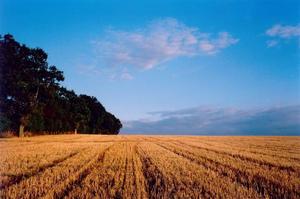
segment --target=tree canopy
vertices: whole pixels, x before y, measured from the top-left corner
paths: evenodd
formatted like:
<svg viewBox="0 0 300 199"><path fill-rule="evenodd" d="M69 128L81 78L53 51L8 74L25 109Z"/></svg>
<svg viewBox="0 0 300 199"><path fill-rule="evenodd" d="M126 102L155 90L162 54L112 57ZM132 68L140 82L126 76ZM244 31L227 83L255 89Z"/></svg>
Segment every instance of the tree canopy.
<svg viewBox="0 0 300 199"><path fill-rule="evenodd" d="M60 84L64 79L63 72L58 70L56 66L49 65L47 61L47 54L40 48L30 48L23 44L21 44L14 39L12 35L7 34L0 38L0 132L7 131L13 131L22 134L24 130L32 132L53 134L73 131L77 131L81 133L106 134L118 134L122 124L114 115L106 111L103 105L94 97L86 95L78 95L72 90L67 89Z"/></svg>

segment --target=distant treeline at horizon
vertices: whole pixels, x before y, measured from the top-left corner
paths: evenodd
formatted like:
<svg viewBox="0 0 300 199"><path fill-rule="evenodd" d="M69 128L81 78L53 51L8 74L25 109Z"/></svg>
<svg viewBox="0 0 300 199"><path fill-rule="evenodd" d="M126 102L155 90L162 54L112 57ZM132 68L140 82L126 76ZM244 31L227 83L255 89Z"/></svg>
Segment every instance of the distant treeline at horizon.
<svg viewBox="0 0 300 199"><path fill-rule="evenodd" d="M25 131L29 131L33 133L40 133L45 132L50 133L61 133L73 131L81 133L104 134L118 134L122 125L119 119L112 114L106 111L103 105L94 97L86 95L78 95L72 90L65 89L60 83L64 80L63 72L57 69L56 66L48 65L47 58L47 54L41 48L30 48L16 41L12 35L7 34L2 37L0 34L0 132L11 131L19 134L19 136L23 136Z"/></svg>

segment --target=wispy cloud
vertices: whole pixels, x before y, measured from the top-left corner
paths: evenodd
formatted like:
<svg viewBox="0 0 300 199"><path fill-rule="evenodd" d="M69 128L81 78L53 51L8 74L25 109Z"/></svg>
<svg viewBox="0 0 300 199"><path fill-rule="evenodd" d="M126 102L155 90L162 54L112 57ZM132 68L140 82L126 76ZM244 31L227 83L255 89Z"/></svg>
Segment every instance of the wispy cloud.
<svg viewBox="0 0 300 199"><path fill-rule="evenodd" d="M268 40L266 43L268 47L273 47L277 45L278 45L279 42L276 40Z"/></svg>
<svg viewBox="0 0 300 199"><path fill-rule="evenodd" d="M190 27L179 21L173 18L167 18L153 21L142 28L131 31L116 30L111 28L107 30L103 39L93 42L96 48L96 51L100 59L104 60L105 63L110 66L134 66L146 69L150 69L160 64L179 57L187 57L199 55L210 55L218 53L219 51L237 43L238 39L234 38L229 32L209 33L201 32L197 27Z"/></svg>
<svg viewBox="0 0 300 199"><path fill-rule="evenodd" d="M282 40L297 38L299 42L300 32L300 24L294 26L288 25L284 26L280 24L277 24L266 30L265 34L268 36L274 38L271 40L267 41L267 46L269 47L273 47L277 45L278 45L279 41Z"/></svg>
<svg viewBox="0 0 300 199"><path fill-rule="evenodd" d="M277 37L285 38L298 37L300 36L300 24L296 25L297 26L293 26L287 25L289 26L283 26L279 24L276 24L271 28L266 31L266 33L268 36Z"/></svg>
<svg viewBox="0 0 300 199"><path fill-rule="evenodd" d="M95 76L101 75L103 74L103 70L102 72L95 64L78 64L76 68L77 72L80 74L89 76L93 76L97 75Z"/></svg>
<svg viewBox="0 0 300 199"><path fill-rule="evenodd" d="M132 80L133 78L133 77L130 73L126 72L123 72L120 77L122 78L120 79L127 80Z"/></svg>
<svg viewBox="0 0 300 199"><path fill-rule="evenodd" d="M134 79L133 75L129 72L128 72L127 68L124 68L124 69L120 71L116 71L112 72L109 76L110 80L116 81L114 80L125 80L127 81L132 80Z"/></svg>
<svg viewBox="0 0 300 199"><path fill-rule="evenodd" d="M235 134L240 135L300 135L300 108L299 104L294 106L276 107L266 109L246 110L223 108L200 107L174 111L151 112L150 115L159 116L159 119L146 121L144 120L130 121L124 122L125 126L122 131L128 133L155 133L178 134L203 134L222 135L226 134L231 135Z"/></svg>

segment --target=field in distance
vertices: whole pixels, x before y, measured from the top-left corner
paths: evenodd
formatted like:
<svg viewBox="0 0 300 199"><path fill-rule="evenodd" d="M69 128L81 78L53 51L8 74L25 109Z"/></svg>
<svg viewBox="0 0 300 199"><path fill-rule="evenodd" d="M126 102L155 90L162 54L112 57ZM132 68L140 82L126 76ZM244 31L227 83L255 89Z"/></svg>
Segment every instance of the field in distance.
<svg viewBox="0 0 300 199"><path fill-rule="evenodd" d="M0 139L0 198L137 198L300 198L300 137L223 137L189 136L130 136L124 135L112 136L90 135L58 135L56 136L41 136L29 138L22 138Z"/></svg>

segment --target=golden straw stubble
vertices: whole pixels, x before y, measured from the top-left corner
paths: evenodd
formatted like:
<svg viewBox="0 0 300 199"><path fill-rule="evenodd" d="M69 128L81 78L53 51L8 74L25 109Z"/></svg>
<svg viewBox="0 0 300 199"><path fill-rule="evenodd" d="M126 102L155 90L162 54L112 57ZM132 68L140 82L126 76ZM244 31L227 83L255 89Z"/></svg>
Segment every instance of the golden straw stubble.
<svg viewBox="0 0 300 199"><path fill-rule="evenodd" d="M58 135L56 136L42 136L20 139L13 138L0 140L0 198L137 198L300 198L300 137L226 137L192 136L136 136L122 135L114 136L92 135Z"/></svg>

